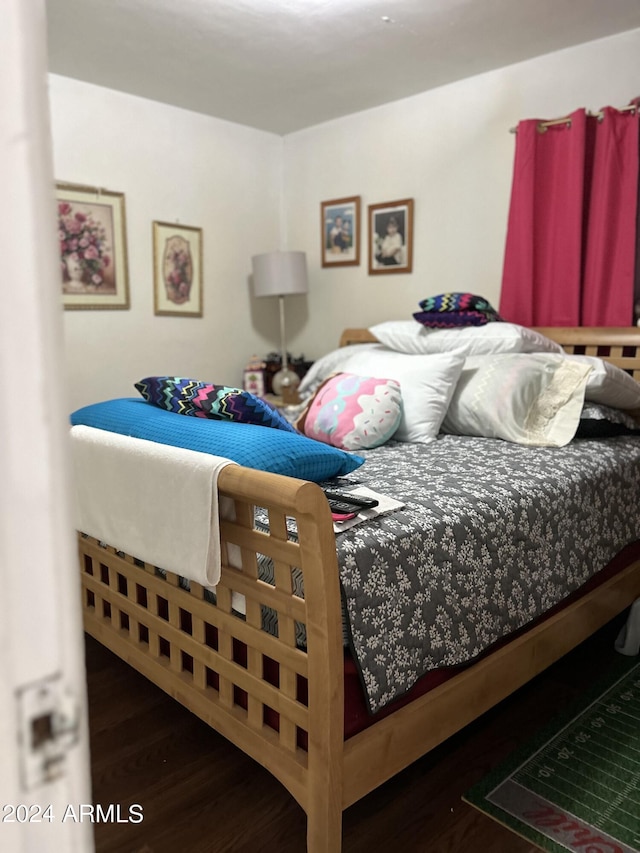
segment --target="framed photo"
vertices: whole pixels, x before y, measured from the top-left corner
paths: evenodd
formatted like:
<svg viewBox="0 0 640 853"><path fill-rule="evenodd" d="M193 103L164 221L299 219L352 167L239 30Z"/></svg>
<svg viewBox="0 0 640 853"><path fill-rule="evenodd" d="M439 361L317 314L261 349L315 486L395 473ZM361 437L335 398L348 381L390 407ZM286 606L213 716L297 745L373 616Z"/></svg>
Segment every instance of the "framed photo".
<svg viewBox="0 0 640 853"><path fill-rule="evenodd" d="M155 221L153 225L154 285L154 311L156 315L203 317L202 251L202 229L194 227Z"/></svg>
<svg viewBox="0 0 640 853"><path fill-rule="evenodd" d="M129 297L124 194L103 189L70 184L58 183L56 189L60 260L61 290L65 309L129 309Z"/></svg>
<svg viewBox="0 0 640 853"><path fill-rule="evenodd" d="M403 200L372 205L368 207L369 221L369 274L408 273L412 271L413 241L413 199Z"/></svg>
<svg viewBox="0 0 640 853"><path fill-rule="evenodd" d="M321 202L321 231L322 267L343 266L355 266L360 264L360 196Z"/></svg>

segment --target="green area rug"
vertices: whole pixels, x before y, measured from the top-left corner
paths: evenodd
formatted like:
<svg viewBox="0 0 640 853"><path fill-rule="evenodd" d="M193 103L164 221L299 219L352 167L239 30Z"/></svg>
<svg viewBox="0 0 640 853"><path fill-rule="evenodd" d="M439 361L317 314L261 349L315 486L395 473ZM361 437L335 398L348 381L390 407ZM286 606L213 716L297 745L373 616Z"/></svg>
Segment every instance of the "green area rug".
<svg viewBox="0 0 640 853"><path fill-rule="evenodd" d="M621 656L603 681L582 697L581 701L539 733L532 741L517 751L468 792L464 800L546 851L581 851L585 853L640 853L640 662Z"/></svg>

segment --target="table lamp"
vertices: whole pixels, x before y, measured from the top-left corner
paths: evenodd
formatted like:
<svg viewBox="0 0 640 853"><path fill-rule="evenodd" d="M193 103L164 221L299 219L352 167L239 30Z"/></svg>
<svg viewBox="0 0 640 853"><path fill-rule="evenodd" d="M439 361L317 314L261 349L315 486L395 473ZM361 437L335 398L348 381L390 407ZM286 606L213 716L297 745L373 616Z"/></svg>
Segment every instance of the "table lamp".
<svg viewBox="0 0 640 853"><path fill-rule="evenodd" d="M276 395L287 397L293 395L301 379L288 365L285 331L285 319L284 296L306 293L308 289L306 255L301 251L276 251L257 255L252 258L254 293L256 297L279 296L280 323L281 369L272 377L272 389Z"/></svg>

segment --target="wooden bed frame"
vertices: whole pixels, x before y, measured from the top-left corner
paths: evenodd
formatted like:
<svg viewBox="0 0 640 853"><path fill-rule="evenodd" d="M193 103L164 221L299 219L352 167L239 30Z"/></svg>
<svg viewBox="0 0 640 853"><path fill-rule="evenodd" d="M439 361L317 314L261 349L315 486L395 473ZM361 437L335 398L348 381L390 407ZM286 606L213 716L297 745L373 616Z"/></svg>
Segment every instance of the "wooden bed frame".
<svg viewBox="0 0 640 853"><path fill-rule="evenodd" d="M321 489L312 483L230 465L219 474L219 493L235 501L236 521L221 520L223 567L215 605L205 598L203 588L193 582L189 592L180 586L176 575L158 573L156 569L82 535L78 536L85 630L269 770L285 786L307 814L307 853L339 853L343 810L473 720L564 655L640 597L640 560L636 560L602 585L418 699L345 741L343 713L343 657L340 595L335 541L329 509ZM640 378L640 329L540 329L572 351L583 351L612 360ZM261 627L261 603L278 611L278 638L265 633ZM257 554L269 555L275 566L274 585L258 580ZM270 534L253 530L254 505L265 507L269 512ZM246 619L238 618L230 608L233 590L246 597ZM341 344L376 340L366 330L346 330ZM292 590L291 566L303 572L305 599L296 596ZM296 648L295 621L306 623L307 651ZM228 544L239 546L243 569L232 568L228 559ZM286 517L297 520L298 543L287 539ZM308 699L299 691L302 678L308 681ZM271 724L268 709L278 714L277 729ZM307 749L301 748L300 732L306 732Z"/></svg>

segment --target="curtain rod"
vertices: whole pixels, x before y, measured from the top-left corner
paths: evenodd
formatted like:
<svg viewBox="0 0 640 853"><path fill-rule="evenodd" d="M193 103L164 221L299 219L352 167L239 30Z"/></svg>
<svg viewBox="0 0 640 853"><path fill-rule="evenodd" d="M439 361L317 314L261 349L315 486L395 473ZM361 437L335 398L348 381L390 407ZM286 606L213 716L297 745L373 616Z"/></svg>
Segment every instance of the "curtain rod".
<svg viewBox="0 0 640 853"><path fill-rule="evenodd" d="M541 133L545 132L548 127L564 124L571 127L571 117L569 116L539 122L537 126L538 131ZM619 112L632 111L638 110L639 106L637 103L632 103L617 109ZM601 120L604 116L604 111L600 111L595 113L589 112L586 114L590 117L595 117ZM510 128L510 133L517 133L517 127Z"/></svg>

